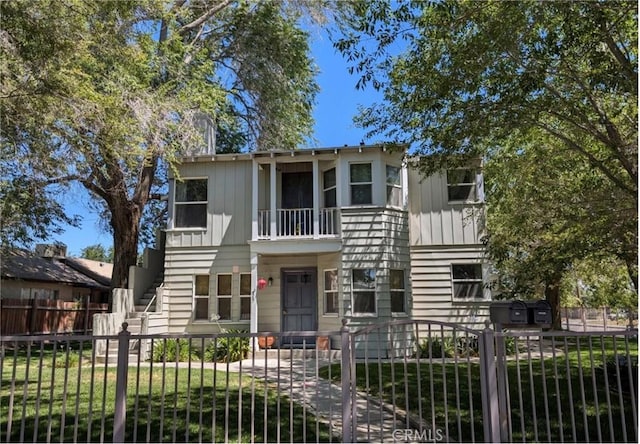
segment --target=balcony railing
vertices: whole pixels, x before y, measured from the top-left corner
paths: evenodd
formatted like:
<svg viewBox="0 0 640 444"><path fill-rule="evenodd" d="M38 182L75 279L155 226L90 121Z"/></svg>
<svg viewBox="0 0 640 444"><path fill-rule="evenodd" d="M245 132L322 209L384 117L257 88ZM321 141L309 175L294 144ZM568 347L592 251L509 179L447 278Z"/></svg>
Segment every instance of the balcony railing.
<svg viewBox="0 0 640 444"><path fill-rule="evenodd" d="M276 232L272 237L271 232L271 210L258 210L258 239L285 238L311 238L315 237L313 222L314 222L313 208L297 208L295 209L276 209ZM323 208L319 210L319 230L318 237L334 237L338 235L338 212L337 208Z"/></svg>

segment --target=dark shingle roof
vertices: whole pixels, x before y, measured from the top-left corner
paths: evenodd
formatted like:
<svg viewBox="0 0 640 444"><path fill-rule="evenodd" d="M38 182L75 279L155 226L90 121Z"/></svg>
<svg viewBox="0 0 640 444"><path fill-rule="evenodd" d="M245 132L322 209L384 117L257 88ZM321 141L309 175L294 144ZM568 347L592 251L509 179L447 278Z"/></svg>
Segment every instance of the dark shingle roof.
<svg viewBox="0 0 640 444"><path fill-rule="evenodd" d="M1 259L0 272L2 279L15 279L45 282L54 282L71 284L77 286L104 288L108 286L86 275L66 264L59 258L46 258L35 256L28 252L23 250L16 250L4 255Z"/></svg>

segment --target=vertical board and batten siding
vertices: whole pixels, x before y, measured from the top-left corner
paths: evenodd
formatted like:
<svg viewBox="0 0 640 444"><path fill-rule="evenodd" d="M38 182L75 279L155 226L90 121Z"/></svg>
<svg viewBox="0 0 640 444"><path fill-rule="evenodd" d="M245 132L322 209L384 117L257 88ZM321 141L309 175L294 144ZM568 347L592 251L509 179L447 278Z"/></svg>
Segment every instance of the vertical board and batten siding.
<svg viewBox="0 0 640 444"><path fill-rule="evenodd" d="M409 188L409 221L412 246L429 245L467 245L480 244L483 232L484 216L484 206L480 204L464 204L456 203L452 204L448 202L446 173L442 172L423 178L418 171L410 169L408 174Z"/></svg>
<svg viewBox="0 0 640 444"><path fill-rule="evenodd" d="M344 311L349 320L349 325L355 327L367 325L373 322L383 322L392 319L390 304L389 281L389 268L404 269L408 275L410 271L410 254L408 242L408 231L405 211L376 208L360 208L358 209L343 209L341 217L343 242L342 255L343 272L341 278L343 291L342 300ZM376 316L351 316L351 270L355 269L370 268L376 269ZM406 279L406 292L410 294L409 280Z"/></svg>
<svg viewBox="0 0 640 444"><path fill-rule="evenodd" d="M239 160L235 161L226 161L187 163L180 165L180 175L182 179L195 178L208 178L208 186L207 229L195 228L176 228L170 227L167 231L166 247L196 247L226 245L244 245L251 236L251 223L252 219L251 206L252 164L250 160ZM173 208L170 208L170 219L173 214Z"/></svg>
<svg viewBox="0 0 640 444"><path fill-rule="evenodd" d="M217 331L218 327L215 322L193 321L193 303L194 275L207 273L210 277L209 286L209 313L211 317L216 311L216 274L221 273L233 273L234 267L238 267L238 273L250 273L250 255L249 246L238 245L221 247L177 248L167 247L165 254L165 288L166 296L170 302L168 312L168 332L172 333ZM239 311L240 298L233 296L232 301L232 315L236 322L226 323L220 323L224 327L249 329L249 321L237 321L237 315Z"/></svg>
<svg viewBox="0 0 640 444"><path fill-rule="evenodd" d="M475 246L452 248L434 248L427 246L411 247L412 267L411 275L413 299L413 318L420 320L432 320L458 323L473 328L484 328L484 322L489 316L489 302L464 302L453 301L453 294L451 272L451 263L479 263L483 261L484 252L481 247Z"/></svg>

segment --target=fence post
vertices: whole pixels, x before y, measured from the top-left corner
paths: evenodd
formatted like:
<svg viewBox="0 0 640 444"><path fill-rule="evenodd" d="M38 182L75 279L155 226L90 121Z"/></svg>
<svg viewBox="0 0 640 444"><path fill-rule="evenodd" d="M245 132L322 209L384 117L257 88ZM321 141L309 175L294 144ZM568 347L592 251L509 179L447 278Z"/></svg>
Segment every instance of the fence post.
<svg viewBox="0 0 640 444"><path fill-rule="evenodd" d="M342 405L343 414L342 415L342 442L347 443L354 442L352 422L355 418L352 418L351 399L352 392L351 379L351 353L349 330L347 326L347 319L342 319L341 336L341 371Z"/></svg>
<svg viewBox="0 0 640 444"><path fill-rule="evenodd" d="M118 335L118 354L116 380L115 403L113 441L115 443L120 443L125 442L126 406L128 368L129 352L129 340L131 333L127 330L128 326L128 322L123 322L122 326L122 330Z"/></svg>
<svg viewBox="0 0 640 444"><path fill-rule="evenodd" d="M489 328L490 323L486 320L485 328L479 335L480 380L481 393L482 397L482 408L484 423L484 442L501 442L501 434L498 390L496 365L494 343L494 332Z"/></svg>

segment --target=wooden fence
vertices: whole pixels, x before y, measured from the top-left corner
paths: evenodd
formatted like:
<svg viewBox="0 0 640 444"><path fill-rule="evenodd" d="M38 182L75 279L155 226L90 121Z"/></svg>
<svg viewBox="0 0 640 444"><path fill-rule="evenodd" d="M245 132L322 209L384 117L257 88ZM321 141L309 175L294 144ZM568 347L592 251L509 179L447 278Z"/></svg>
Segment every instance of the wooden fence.
<svg viewBox="0 0 640 444"><path fill-rule="evenodd" d="M4 299L0 300L0 335L7 335L67 333L87 333L92 330L93 315L97 313L104 313L108 311L108 304L70 302L55 300L32 299L28 300L14 299Z"/></svg>

